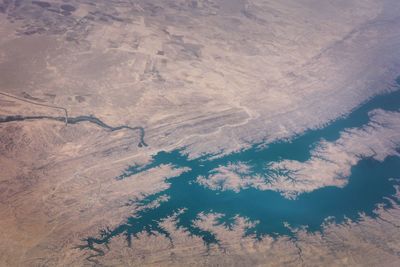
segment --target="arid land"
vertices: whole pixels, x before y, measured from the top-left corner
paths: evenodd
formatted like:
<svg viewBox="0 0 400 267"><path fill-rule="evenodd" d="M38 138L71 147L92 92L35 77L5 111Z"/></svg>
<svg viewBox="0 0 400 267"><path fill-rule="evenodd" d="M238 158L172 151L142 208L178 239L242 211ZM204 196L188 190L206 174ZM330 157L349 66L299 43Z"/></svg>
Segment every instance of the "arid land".
<svg viewBox="0 0 400 267"><path fill-rule="evenodd" d="M147 163L155 153L180 148L192 158L207 155L220 156L248 148L255 143L269 143L302 134L307 130L319 128L344 115L374 96L395 89L394 81L400 73L400 2L395 0L301 1L220 0L172 1L111 0L29 1L2 0L0 4L0 93L0 117L19 116L63 118L65 108L69 117L92 116L112 127L143 127L145 147L142 143L140 132L124 128L115 130L87 121L66 124L61 120L45 118L0 122L0 266L41 266L234 265L238 266L263 265L335 265L396 266L400 260L400 209L395 203L390 210L378 208L379 217L341 224L328 223L322 233L309 233L299 228L296 241L286 237L257 239L250 236L244 237L244 229L255 223L239 216L231 229L215 224L218 214L202 214L195 223L201 228L215 233L223 245L207 247L202 240L177 227L173 215L160 223L172 236L172 241L160 235L140 235L132 248L120 237L94 251L78 249L84 238L97 235L101 229L118 225L142 208L136 202L169 186L167 179L187 170L164 165L123 180L115 179L130 165ZM335 168L319 162L318 155L305 165L289 162L281 163L314 178L309 166L328 169ZM377 129L374 124L366 127L377 138L388 135L398 143L398 133ZM332 153L349 151L334 142ZM355 147L350 137L343 135L343 144ZM369 140L370 134L356 140ZM347 168L348 161L338 163ZM369 148L360 147L361 154Z"/></svg>

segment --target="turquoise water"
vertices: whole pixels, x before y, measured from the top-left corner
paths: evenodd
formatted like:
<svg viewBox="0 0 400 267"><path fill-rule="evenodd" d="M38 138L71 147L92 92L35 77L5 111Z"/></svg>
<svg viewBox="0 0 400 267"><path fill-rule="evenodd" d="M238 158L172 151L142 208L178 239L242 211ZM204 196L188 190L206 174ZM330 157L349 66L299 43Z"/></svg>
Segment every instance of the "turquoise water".
<svg viewBox="0 0 400 267"><path fill-rule="evenodd" d="M135 179L132 175L163 164L171 164L177 167L189 167L191 170L169 180L171 184L169 189L150 196L143 200L141 204L145 205L163 195L167 195L171 198L157 208L144 210L114 229L102 229L99 237L86 239L88 248L93 248L93 243L106 243L113 237L117 235L125 235L128 241L139 232L146 231L150 234L155 231L169 237L169 234L159 227L157 222L170 215L182 208L186 208L185 212L178 216L178 225L187 228L191 234L199 236L208 244L217 242L212 233L203 231L193 226L193 222L200 212L217 212L225 215L219 221L229 226L233 221L233 216L240 215L259 222L257 226L248 230L248 234L254 234L258 237L268 234L273 236L282 235L287 235L295 238L293 232L288 228L284 226L285 221L293 227L304 227L309 231L320 231L325 219L330 218L340 224L344 219L359 220L361 211L371 217L375 217L374 210L377 204L383 204L386 208L391 207L391 203L388 199L397 202L392 196L395 192L394 185L400 184L398 179L400 175L400 157L388 157L385 161L381 162L368 158L363 159L353 168L347 185L343 188L333 187L326 187L307 193L303 193L293 200L288 199L273 191L261 191L254 189L246 189L236 193L232 191L215 191L205 188L193 181L200 175L207 176L215 167L241 161L250 165L252 174L261 174L266 173L264 167L268 162L289 159L304 161L310 158L310 151L315 144L322 139L333 141L339 138L340 132L347 128L359 127L369 122L368 112L377 108L388 110L400 110L400 91L376 97L355 110L348 116L332 123L323 129L311 130L287 142L278 142L264 147L260 144L256 144L250 149L215 159L210 160L207 156L192 160L181 154L179 150L168 152L159 152L147 166L132 166L116 179Z"/></svg>

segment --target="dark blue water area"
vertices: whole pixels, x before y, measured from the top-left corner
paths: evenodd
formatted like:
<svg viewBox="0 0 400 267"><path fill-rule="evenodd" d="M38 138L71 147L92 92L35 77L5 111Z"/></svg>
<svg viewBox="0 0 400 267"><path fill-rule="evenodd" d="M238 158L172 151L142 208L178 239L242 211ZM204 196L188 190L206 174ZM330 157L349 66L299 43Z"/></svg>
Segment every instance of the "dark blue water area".
<svg viewBox="0 0 400 267"><path fill-rule="evenodd" d="M191 170L169 180L170 185L168 189L145 198L141 203L145 204L155 200L162 195L168 195L170 199L156 208L143 210L114 229L103 229L98 237L91 237L87 239L87 247L92 248L94 243L108 243L111 238L118 235L125 235L128 241L139 232L146 231L150 234L157 232L169 237L168 233L159 226L158 222L183 208L186 210L177 216L177 225L184 227L193 235L201 236L207 244L218 242L212 233L196 228L193 224L199 213L217 212L225 215L219 221L227 226L232 225L234 216L239 215L245 217L252 221L260 222L253 228L248 229L247 233L260 237L264 235L278 236L285 235L295 238L295 233L290 229L301 227L311 232L320 231L328 218L339 224L348 218L356 222L360 217L360 212L375 218L374 211L378 204L384 204L385 209L392 207L389 199L396 202L394 185L400 184L400 157L388 157L382 162L369 158L362 159L357 165L353 167L347 185L342 188L331 186L318 189L311 192L301 194L295 199L287 199L278 192L268 190L262 191L253 188L241 190L240 192L211 190L202 186L195 182L198 176L208 176L213 169L231 163L244 162L251 166L251 175L264 175L266 163L287 159L305 161L310 158L310 150L322 139L333 141L339 138L342 131L349 128L360 127L369 122L368 112L378 108L389 110L400 110L400 90L383 95L378 96L364 104L345 117L339 119L322 129L311 130L287 142L280 141L261 148L260 144L255 144L249 149L217 158L211 159L207 156L195 159L189 159L178 150L168 152L162 151L154 156L152 162L145 166L132 166L116 179L134 179L134 174L145 171L162 164L170 164L177 167L189 167ZM286 227L284 223L288 223L291 227Z"/></svg>

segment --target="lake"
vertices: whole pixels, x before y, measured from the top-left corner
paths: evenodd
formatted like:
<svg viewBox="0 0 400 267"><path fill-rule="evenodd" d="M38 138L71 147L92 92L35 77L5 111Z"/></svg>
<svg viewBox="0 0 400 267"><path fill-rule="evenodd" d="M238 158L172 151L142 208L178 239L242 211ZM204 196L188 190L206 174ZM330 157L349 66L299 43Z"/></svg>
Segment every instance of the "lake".
<svg viewBox="0 0 400 267"><path fill-rule="evenodd" d="M169 234L159 227L157 222L172 215L180 209L185 208L184 212L178 215L177 225L184 227L192 234L200 236L208 244L218 242L212 233L203 231L192 225L200 212L213 212L225 214L219 221L229 226L233 221L234 216L239 215L260 223L248 230L247 234L253 234L257 237L286 235L295 238L295 233L290 229L301 227L311 231L320 231L324 223L328 220L339 223L347 218L355 221L360 219L360 212L372 217L376 216L374 210L378 204L383 204L386 209L392 206L390 200L397 202L392 196L395 192L394 185L400 184L398 179L400 172L400 157L388 157L382 162L369 158L364 158L356 165L352 169L348 184L342 188L331 186L318 189L311 192L301 194L295 199L287 199L279 193L271 190L261 191L253 188L243 189L239 192L211 190L196 183L196 178L201 175L206 176L214 169L221 165L226 165L230 163L245 162L250 165L252 175L264 175L266 163L287 159L297 160L303 162L309 159L312 148L322 139L333 142L339 138L342 131L348 128L361 127L369 122L368 112L374 109L379 108L386 110L400 110L400 90L394 92L378 96L365 103L353 111L346 117L338 119L322 129L311 130L288 141L282 141L267 145L255 144L249 149L217 158L206 156L195 159L189 159L178 150L167 152L162 151L153 157L153 161L145 166L132 166L116 179L135 179L135 174L145 171L163 164L171 164L177 168L188 167L191 170L169 180L170 185L168 189L145 198L141 204L149 203L166 194L170 199L156 208L143 210L116 228L102 230L99 238L92 237L87 239L88 247L92 247L93 243L107 243L112 237L122 234L126 236L128 241L141 231L151 232L156 231L169 237ZM291 227L286 227L284 223L288 223Z"/></svg>

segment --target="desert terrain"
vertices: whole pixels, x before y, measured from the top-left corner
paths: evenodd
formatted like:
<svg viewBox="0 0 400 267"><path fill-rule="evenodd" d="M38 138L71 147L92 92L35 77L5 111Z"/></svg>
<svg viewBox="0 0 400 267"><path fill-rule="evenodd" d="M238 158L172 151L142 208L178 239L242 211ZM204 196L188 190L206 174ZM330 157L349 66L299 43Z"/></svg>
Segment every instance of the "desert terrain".
<svg viewBox="0 0 400 267"><path fill-rule="evenodd" d="M309 232L304 229L292 229L296 237L267 235L260 238L244 233L258 223L238 214L231 227L218 224L218 212L203 212L193 223L197 228L215 234L218 244L206 244L202 238L177 225L177 217L183 209L163 219L159 224L169 235L145 232L135 236L131 246L122 235L112 238L108 244L87 244L87 238L97 236L105 229L113 229L144 209L152 209L169 200L166 195L142 206L141 201L170 187L170 179L188 171L187 167L163 164L123 179L116 179L131 166L150 164L157 152L179 150L189 159L218 158L251 148L255 144L266 146L277 141L290 140L309 131L322 128L343 117L376 96L400 90L395 80L400 74L400 2L393 0L350 0L346 1L286 0L281 1L261 0L49 0L45 1L1 0L0 8L0 266L186 266L190 265L211 266L310 266L333 265L396 266L400 261L400 228L399 187L392 196L390 208L376 207L376 217L364 216L357 222L349 220L339 224L327 221L320 232ZM345 187L352 168L365 156L382 161L389 156L399 156L399 112L374 109L367 123L358 127L346 127L335 141L321 141L311 150L312 158L303 162L287 159L270 164L267 168L291 170L296 183L291 183L276 174L275 183L266 183L256 177L238 178L237 173L246 172L246 166L216 166L214 176L193 177L196 183L211 190L241 190L249 187L280 192L290 198L326 186ZM229 177L221 187L218 176ZM321 181L321 172L328 178Z"/></svg>

